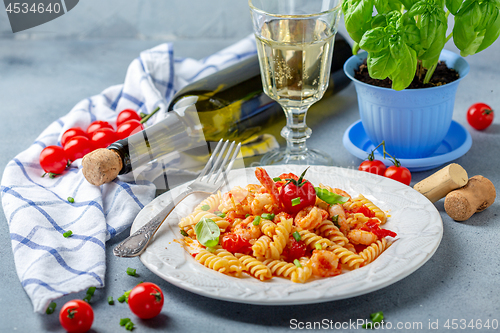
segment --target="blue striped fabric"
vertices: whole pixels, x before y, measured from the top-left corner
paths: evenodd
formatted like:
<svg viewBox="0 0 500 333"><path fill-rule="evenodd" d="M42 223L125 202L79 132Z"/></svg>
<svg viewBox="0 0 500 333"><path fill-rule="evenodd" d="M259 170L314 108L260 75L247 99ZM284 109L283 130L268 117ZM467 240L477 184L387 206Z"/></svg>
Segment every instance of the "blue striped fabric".
<svg viewBox="0 0 500 333"><path fill-rule="evenodd" d="M123 84L110 87L99 94L81 101L66 115L56 120L40 134L29 148L19 154L6 166L1 182L2 205L9 225L16 270L21 283L32 301L35 312L43 312L52 300L67 294L84 290L92 286L103 287L105 270L105 251L106 241L128 228L139 211L153 199L155 191L154 184L135 184L132 174L121 176L112 182L99 187L88 184L81 171L81 160L74 161L63 175L55 178L41 177L44 172L38 162L40 152L49 145L60 145L61 134L69 128L78 126L85 129L94 120L106 120L115 126L117 114L123 109L130 108L147 114L159 106L165 106L176 92L185 85L230 65L256 52L254 38L250 36L237 43L203 60L183 59L173 59L173 44L163 44L141 53L130 65ZM160 113L148 121L148 127L163 117ZM62 234L70 229L74 234L66 239ZM74 198L74 204L68 201L68 197Z"/></svg>

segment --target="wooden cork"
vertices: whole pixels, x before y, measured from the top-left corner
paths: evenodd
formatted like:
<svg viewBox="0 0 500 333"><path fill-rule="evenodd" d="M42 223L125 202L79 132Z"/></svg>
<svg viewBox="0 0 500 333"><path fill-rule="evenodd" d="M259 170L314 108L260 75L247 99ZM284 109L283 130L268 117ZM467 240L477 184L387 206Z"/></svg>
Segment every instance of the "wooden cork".
<svg viewBox="0 0 500 333"><path fill-rule="evenodd" d="M99 148L84 156L82 162L82 170L83 174L89 183L98 186L102 185L115 179L118 175L123 166L120 155L114 150L103 148Z"/></svg>
<svg viewBox="0 0 500 333"><path fill-rule="evenodd" d="M492 182L488 179L480 175L475 176L470 178L466 186L451 192L447 195L444 203L444 207L447 214L453 219L457 221L464 221L470 218L475 213L481 212L493 204L496 197L496 191Z"/></svg>
<svg viewBox="0 0 500 333"><path fill-rule="evenodd" d="M450 192L466 185L468 181L468 176L466 170L456 163L452 163L416 184L414 185L414 189L422 194L434 203L444 197Z"/></svg>

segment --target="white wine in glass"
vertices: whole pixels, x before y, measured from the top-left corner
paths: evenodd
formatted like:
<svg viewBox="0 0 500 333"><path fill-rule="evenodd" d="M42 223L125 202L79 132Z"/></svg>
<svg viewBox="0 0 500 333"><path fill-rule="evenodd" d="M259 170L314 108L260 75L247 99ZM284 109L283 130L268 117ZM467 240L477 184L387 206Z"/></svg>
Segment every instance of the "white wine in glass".
<svg viewBox="0 0 500 333"><path fill-rule="evenodd" d="M322 0L249 0L255 31L264 92L282 106L287 118L287 124L280 133L287 141L287 147L267 154L261 159L261 164L306 164L333 165L333 159L326 153L306 147L306 141L311 135L312 131L306 124L307 111L311 105L321 99L328 86L335 36L340 14L340 6L338 1Z"/></svg>

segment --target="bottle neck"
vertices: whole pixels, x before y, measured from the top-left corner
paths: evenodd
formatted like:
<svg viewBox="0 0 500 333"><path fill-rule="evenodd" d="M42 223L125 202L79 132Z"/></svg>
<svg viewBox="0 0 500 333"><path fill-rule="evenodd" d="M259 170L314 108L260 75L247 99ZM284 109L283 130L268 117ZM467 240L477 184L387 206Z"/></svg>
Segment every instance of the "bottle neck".
<svg viewBox="0 0 500 333"><path fill-rule="evenodd" d="M122 168L119 173L119 175L125 174L131 172L132 170L132 166L130 157L128 139L122 139L124 140L120 140L113 143L109 146L106 148L108 149L116 151L119 155L122 161Z"/></svg>

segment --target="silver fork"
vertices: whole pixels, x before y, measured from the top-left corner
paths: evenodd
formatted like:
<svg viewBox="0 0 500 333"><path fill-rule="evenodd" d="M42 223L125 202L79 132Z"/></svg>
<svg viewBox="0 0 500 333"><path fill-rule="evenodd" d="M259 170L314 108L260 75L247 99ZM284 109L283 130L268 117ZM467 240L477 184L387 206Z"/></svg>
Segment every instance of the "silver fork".
<svg viewBox="0 0 500 333"><path fill-rule="evenodd" d="M228 148L229 142L221 139L218 143L205 167L197 178L181 193L171 202L142 227L116 246L113 251L114 255L121 257L134 257L140 255L149 244L153 236L176 205L189 195L195 193L202 193L211 194L218 190L225 183L227 174L231 169L241 147L241 143L236 146L234 140Z"/></svg>

